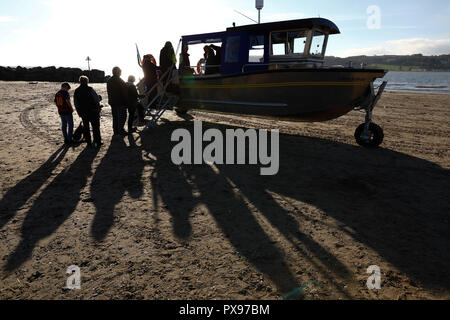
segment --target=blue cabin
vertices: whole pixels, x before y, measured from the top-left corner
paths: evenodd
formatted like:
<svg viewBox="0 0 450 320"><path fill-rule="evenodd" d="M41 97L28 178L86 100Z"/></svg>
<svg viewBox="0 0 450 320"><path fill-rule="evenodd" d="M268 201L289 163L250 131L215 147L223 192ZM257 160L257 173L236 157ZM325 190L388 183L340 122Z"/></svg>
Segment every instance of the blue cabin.
<svg viewBox="0 0 450 320"><path fill-rule="evenodd" d="M217 72L211 76L238 74L266 70L292 68L317 68L322 67L329 35L341 33L338 28L331 20L320 18L312 18L241 26L229 28L224 32L182 36L182 44L183 48L188 45L221 43L221 64L216 68ZM197 77L209 77L212 75L193 75Z"/></svg>

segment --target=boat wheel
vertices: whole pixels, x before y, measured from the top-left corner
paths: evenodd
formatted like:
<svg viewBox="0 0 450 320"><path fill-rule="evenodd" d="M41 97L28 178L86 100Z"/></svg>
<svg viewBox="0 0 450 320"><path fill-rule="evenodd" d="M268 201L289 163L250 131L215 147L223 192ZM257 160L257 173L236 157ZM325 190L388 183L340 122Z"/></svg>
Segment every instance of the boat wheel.
<svg viewBox="0 0 450 320"><path fill-rule="evenodd" d="M370 123L367 133L365 129L366 124L364 122L356 129L355 134L355 138L358 144L361 146L369 148L375 148L379 146L383 141L384 135L382 128L374 123Z"/></svg>

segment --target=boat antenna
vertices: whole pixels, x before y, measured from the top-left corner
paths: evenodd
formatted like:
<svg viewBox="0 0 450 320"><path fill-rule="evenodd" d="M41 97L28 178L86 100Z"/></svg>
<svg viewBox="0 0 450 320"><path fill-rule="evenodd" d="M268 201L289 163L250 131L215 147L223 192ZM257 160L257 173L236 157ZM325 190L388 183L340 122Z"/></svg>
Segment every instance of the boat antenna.
<svg viewBox="0 0 450 320"><path fill-rule="evenodd" d="M243 16L252 21L256 23L258 23L258 22L242 13L236 10L234 10L235 12Z"/></svg>
<svg viewBox="0 0 450 320"><path fill-rule="evenodd" d="M262 8L263 10L264 4L264 0L255 0L255 6L258 11L258 24L260 24L261 19L261 15L260 15Z"/></svg>

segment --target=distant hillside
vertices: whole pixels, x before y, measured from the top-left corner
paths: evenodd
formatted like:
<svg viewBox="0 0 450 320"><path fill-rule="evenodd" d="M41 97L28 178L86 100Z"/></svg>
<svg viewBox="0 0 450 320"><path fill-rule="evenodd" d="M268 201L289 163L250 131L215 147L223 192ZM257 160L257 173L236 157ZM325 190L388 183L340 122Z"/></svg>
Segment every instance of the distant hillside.
<svg viewBox="0 0 450 320"><path fill-rule="evenodd" d="M98 70L84 71L77 68L66 68L46 67L24 68L19 66L15 68L7 67L0 67L0 80L7 81L37 81L60 82L78 82L79 77L82 75L88 76L91 83L102 83L106 81L105 72Z"/></svg>
<svg viewBox="0 0 450 320"><path fill-rule="evenodd" d="M325 58L325 64L329 66L338 65L348 66L350 61L355 68L360 67L363 62L366 67L373 67L387 69L393 71L450 71L450 55L430 56L424 56L420 54L404 56L389 55L383 56L356 56L344 58L340 58L331 56Z"/></svg>

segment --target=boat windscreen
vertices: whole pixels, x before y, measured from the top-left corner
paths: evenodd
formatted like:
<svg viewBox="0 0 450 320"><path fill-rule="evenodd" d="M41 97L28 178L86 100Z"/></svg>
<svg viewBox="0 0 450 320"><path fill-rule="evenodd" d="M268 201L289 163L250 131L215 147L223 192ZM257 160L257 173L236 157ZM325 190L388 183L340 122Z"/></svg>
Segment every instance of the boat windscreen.
<svg viewBox="0 0 450 320"><path fill-rule="evenodd" d="M288 32L288 36L287 38L288 44L289 54L304 54L306 43L307 38L308 34L305 30L300 30L302 31L292 31Z"/></svg>
<svg viewBox="0 0 450 320"><path fill-rule="evenodd" d="M287 33L285 32L274 32L271 37L272 49L272 55L286 55L287 51L286 49Z"/></svg>
<svg viewBox="0 0 450 320"><path fill-rule="evenodd" d="M315 56L322 56L323 52L323 48L325 40L325 34L322 32L316 30L313 35L312 42L311 41L310 55Z"/></svg>
<svg viewBox="0 0 450 320"><path fill-rule="evenodd" d="M307 30L295 30L297 31L277 32L273 32L271 35L272 55L280 56L283 55L294 55L292 54L302 55L304 54L308 32Z"/></svg>

